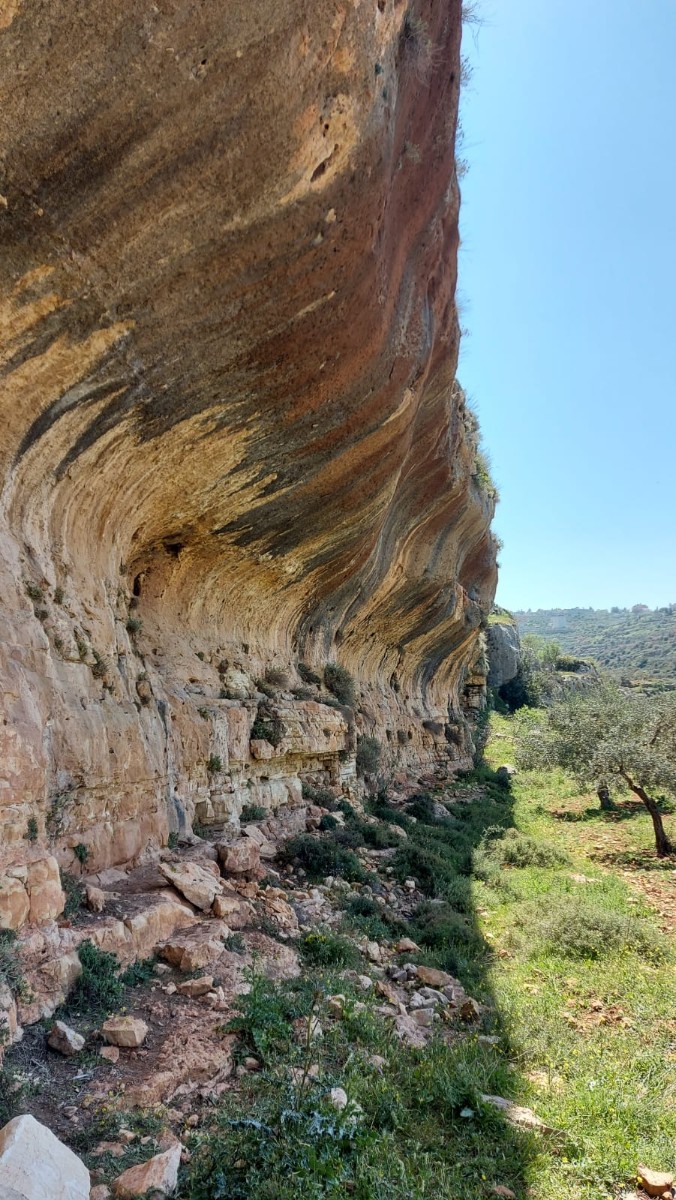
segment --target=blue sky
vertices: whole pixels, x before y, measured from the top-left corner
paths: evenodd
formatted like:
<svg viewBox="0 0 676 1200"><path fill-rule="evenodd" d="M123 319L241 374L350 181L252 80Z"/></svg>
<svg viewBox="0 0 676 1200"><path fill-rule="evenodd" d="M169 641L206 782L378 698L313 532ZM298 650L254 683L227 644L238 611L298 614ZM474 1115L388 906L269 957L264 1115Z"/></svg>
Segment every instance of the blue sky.
<svg viewBox="0 0 676 1200"><path fill-rule="evenodd" d="M475 69L462 103L463 147L471 169L463 180L459 272L460 321L465 328L458 374L479 415L501 500L495 526L504 543L497 601L510 608L630 605L639 601L654 606L676 600L676 1L670 0L482 0L483 26L465 32L463 49Z"/></svg>

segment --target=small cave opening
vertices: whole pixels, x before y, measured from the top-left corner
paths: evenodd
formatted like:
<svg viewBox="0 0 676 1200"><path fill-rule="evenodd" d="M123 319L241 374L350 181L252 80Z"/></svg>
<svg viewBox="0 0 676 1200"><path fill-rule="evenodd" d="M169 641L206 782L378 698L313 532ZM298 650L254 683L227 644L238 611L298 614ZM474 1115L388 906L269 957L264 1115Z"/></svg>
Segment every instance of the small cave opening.
<svg viewBox="0 0 676 1200"><path fill-rule="evenodd" d="M184 548L184 543L177 541L175 542L167 542L164 544L164 548L167 554L177 559Z"/></svg>
<svg viewBox="0 0 676 1200"><path fill-rule="evenodd" d="M134 597L141 597L142 576L141 572L135 576L133 583L132 592Z"/></svg>

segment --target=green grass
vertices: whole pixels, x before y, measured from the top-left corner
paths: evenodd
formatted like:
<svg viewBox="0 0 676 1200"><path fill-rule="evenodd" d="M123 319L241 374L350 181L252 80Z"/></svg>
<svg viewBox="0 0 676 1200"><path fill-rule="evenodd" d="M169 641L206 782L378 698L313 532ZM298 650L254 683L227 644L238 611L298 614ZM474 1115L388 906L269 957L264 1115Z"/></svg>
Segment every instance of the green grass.
<svg viewBox="0 0 676 1200"><path fill-rule="evenodd" d="M516 775L512 783L515 823L525 836L554 842L568 856L568 866L502 868L510 884L507 892L478 883L475 892L485 935L506 957L495 957L489 974L491 988L503 1020L513 1060L523 1075L521 1098L550 1125L565 1134L565 1151L554 1152L545 1144L528 1172L533 1200L596 1200L618 1196L622 1185L630 1186L640 1161L673 1170L675 1138L673 1044L673 970L668 940L659 932L657 918L628 879L606 868L610 856L602 850L604 831L632 846L651 847L650 818L641 814L628 822L601 815L591 797L580 798L573 783L559 772ZM496 764L510 757L510 719L495 717L487 757ZM591 812L587 819L561 819L567 811L573 816Z"/></svg>

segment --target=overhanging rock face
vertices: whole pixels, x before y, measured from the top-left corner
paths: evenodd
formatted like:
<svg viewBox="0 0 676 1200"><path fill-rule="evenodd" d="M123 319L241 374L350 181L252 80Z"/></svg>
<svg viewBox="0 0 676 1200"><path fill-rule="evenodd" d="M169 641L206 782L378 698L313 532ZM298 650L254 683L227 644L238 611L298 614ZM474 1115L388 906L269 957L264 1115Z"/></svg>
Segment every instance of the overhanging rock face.
<svg viewBox="0 0 676 1200"><path fill-rule="evenodd" d="M216 0L209 4L139 0L11 0L0 7L0 358L3 427L0 596L0 682L5 713L0 730L0 842L15 860L28 835L67 861L75 844L86 845L91 865L125 861L191 819L197 804L208 818L225 818L261 787L270 806L296 794L300 775L312 769L336 781L349 774L358 733L379 736L391 767L462 759L461 692L495 583L492 506L475 477L475 434L454 379L459 336L455 306L458 194L453 155L459 80L460 2L381 0ZM295 673L300 661L320 672L330 659L354 673L360 710L318 718L317 689ZM280 732L275 745L250 733L262 698L272 707L259 716ZM273 667L279 675L272 697L263 697L255 682Z"/></svg>

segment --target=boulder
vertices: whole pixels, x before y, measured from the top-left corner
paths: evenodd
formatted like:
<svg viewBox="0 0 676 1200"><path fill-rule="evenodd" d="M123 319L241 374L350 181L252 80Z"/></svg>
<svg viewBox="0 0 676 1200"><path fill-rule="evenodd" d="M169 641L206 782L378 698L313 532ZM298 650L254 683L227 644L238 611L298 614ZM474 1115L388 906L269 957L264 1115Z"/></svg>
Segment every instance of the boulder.
<svg viewBox="0 0 676 1200"><path fill-rule="evenodd" d="M411 939L407 937L403 937L397 942L396 949L398 953L413 953L419 950L419 946Z"/></svg>
<svg viewBox="0 0 676 1200"><path fill-rule="evenodd" d="M333 1108L340 1112L344 1110L348 1104L348 1096L344 1089L340 1087L334 1087L330 1089L328 1097L329 1102Z"/></svg>
<svg viewBox="0 0 676 1200"><path fill-rule="evenodd" d="M112 1064L119 1062L120 1052L119 1047L114 1045L106 1045L101 1048L99 1052L100 1057Z"/></svg>
<svg viewBox="0 0 676 1200"><path fill-rule="evenodd" d="M0 877L0 929L16 930L27 920L30 909L30 901L26 890L21 880L5 875Z"/></svg>
<svg viewBox="0 0 676 1200"><path fill-rule="evenodd" d="M489 624L486 635L489 664L487 683L490 688L499 688L513 679L516 675L519 667L520 645L520 639L518 629L515 622L507 620Z"/></svg>
<svg viewBox="0 0 676 1200"><path fill-rule="evenodd" d="M160 870L164 876L184 897L191 904L204 911L209 911L215 898L221 887L219 878L203 866L191 861L176 863L170 863L164 862L160 864Z"/></svg>
<svg viewBox="0 0 676 1200"><path fill-rule="evenodd" d="M225 873L239 875L257 871L260 867L260 847L252 838L244 838L231 845L223 844L218 846L219 859Z"/></svg>
<svg viewBox="0 0 676 1200"><path fill-rule="evenodd" d="M114 1181L112 1187L114 1195L122 1200L132 1200L137 1197L158 1193L162 1196L171 1196L176 1190L182 1149L181 1144L177 1142L167 1150L142 1163L128 1169Z"/></svg>
<svg viewBox="0 0 676 1200"><path fill-rule="evenodd" d="M91 912L100 913L104 910L106 903L106 895L103 890L89 883L85 888L86 903L87 907Z"/></svg>
<svg viewBox="0 0 676 1200"><path fill-rule="evenodd" d="M234 930L239 930L252 922L252 910L250 904L233 894L224 893L216 896L213 902L212 911L215 917L225 919L229 927Z"/></svg>
<svg viewBox="0 0 676 1200"><path fill-rule="evenodd" d="M457 982L449 974L438 969L421 965L416 968L416 973L418 978L423 984L436 989L441 989Z"/></svg>
<svg viewBox="0 0 676 1200"><path fill-rule="evenodd" d="M106 1041L113 1045L128 1048L136 1048L142 1045L148 1033L148 1026L142 1019L129 1016L112 1016L103 1023L102 1033Z"/></svg>
<svg viewBox="0 0 676 1200"><path fill-rule="evenodd" d="M674 1177L672 1173L656 1171L641 1164L638 1168L638 1176L642 1187L649 1196L662 1196L671 1189L674 1181Z"/></svg>
<svg viewBox="0 0 676 1200"><path fill-rule="evenodd" d="M207 994L212 990L213 984L213 976L209 975L205 975L197 978L187 980L178 984L176 989L179 994L192 998L197 998Z"/></svg>
<svg viewBox="0 0 676 1200"><path fill-rule="evenodd" d="M499 1096L482 1094L481 1099L483 1103L488 1104L500 1110L507 1121L518 1127L550 1133L552 1131L530 1108L518 1105L507 1099Z"/></svg>
<svg viewBox="0 0 676 1200"><path fill-rule="evenodd" d="M58 1020L53 1024L48 1036L48 1045L54 1050L66 1056L71 1056L77 1054L84 1048L85 1038L62 1021Z"/></svg>
<svg viewBox="0 0 676 1200"><path fill-rule="evenodd" d="M196 925L173 936L158 948L159 955L172 965L185 972L191 972L205 967L217 961L224 952L223 939L229 936L230 929L224 922L214 920L204 924Z"/></svg>
<svg viewBox="0 0 676 1200"><path fill-rule="evenodd" d="M0 1132L0 1195L16 1196L21 1200L90 1200L90 1174L80 1159L47 1128L30 1115L25 1114L11 1120Z"/></svg>

